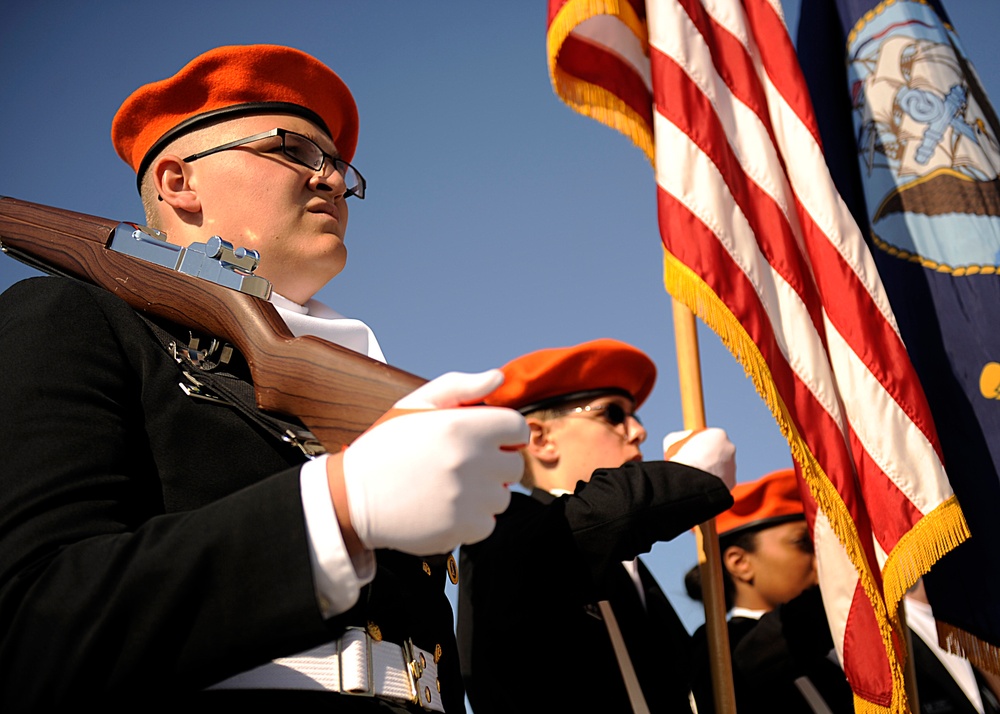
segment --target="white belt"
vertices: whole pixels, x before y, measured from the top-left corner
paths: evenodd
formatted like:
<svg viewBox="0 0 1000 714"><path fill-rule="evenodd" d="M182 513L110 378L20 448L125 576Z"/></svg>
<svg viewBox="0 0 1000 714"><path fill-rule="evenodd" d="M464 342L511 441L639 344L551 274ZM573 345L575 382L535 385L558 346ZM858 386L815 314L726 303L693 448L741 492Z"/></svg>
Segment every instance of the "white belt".
<svg viewBox="0 0 1000 714"><path fill-rule="evenodd" d="M419 703L423 709L444 713L437 676L437 667L432 654L417 647L408 641L401 646L390 642L373 640L365 629L351 627L337 640L291 657L281 658L213 685L210 689L295 689L331 691L349 695L377 697L397 702Z"/></svg>

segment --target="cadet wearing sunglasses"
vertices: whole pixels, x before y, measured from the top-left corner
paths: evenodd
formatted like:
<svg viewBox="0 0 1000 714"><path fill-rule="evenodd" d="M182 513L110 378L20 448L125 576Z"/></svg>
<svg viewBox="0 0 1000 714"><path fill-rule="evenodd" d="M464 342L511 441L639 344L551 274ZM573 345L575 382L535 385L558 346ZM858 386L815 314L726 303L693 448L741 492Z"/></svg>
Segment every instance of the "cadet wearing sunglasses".
<svg viewBox="0 0 1000 714"><path fill-rule="evenodd" d="M458 629L461 662L470 701L478 714L513 711L528 705L532 711L632 711L619 662L610 644L608 624L597 603L609 601L644 696L651 711L686 711L688 706L687 658L690 639L665 596L637 557L657 541L668 540L731 504L727 487L716 477L733 472L733 447L719 429L695 434L675 456L676 462L642 462L641 446L648 434L635 413L652 391L656 370L651 360L638 349L614 340L597 340L572 347L544 350L517 358L504 367L505 384L485 400L490 405L512 407L525 415L530 431L521 483L532 495L514 494L509 509L498 517L494 534L483 543L462 547ZM518 680L536 675L551 685L535 688L528 702ZM541 636L544 646L521 646Z"/></svg>

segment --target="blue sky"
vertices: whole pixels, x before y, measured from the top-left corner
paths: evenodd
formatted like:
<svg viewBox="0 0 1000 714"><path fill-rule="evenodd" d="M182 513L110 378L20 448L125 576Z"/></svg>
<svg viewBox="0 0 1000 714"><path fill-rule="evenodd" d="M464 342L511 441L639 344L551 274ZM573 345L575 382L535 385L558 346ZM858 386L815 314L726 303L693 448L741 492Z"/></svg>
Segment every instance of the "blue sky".
<svg viewBox="0 0 1000 714"><path fill-rule="evenodd" d="M217 45L265 42L295 46L321 58L343 77L355 95L362 116L356 163L368 180L368 198L351 206L348 268L318 296L343 313L364 319L374 328L391 363L428 378L446 371L489 369L527 351L608 336L631 342L651 354L661 373L656 390L641 413L650 433L644 454L657 459L661 436L681 425L669 299L663 288L652 169L625 137L571 111L552 93L545 62L545 2L359 2L290 0L279 5L256 1L174 2L169 5L148 1L0 3L0 194L122 220L143 220L131 170L114 154L109 137L111 118L122 100L140 84L170 75L199 53ZM712 333L700 329L708 421L727 429L737 447L740 481L792 464L786 444L740 367ZM947 8L992 97L999 97L990 34L1000 25L1000 2L963 0ZM695 560L693 539L686 536L656 547L648 563L690 627L702 617L682 593L681 575ZM7 257L0 257L0 289L31 272Z"/></svg>

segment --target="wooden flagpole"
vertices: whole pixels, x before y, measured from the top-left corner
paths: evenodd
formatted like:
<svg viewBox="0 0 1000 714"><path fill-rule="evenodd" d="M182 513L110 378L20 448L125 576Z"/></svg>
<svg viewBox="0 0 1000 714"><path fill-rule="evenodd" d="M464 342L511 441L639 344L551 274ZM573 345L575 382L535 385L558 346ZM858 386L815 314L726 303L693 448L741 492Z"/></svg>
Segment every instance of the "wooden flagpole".
<svg viewBox="0 0 1000 714"><path fill-rule="evenodd" d="M720 548L714 518L697 526L696 536L708 641L715 711L721 714L735 714L736 708L726 615ZM684 305L673 299L675 339L684 429L704 429L706 425L695 315Z"/></svg>

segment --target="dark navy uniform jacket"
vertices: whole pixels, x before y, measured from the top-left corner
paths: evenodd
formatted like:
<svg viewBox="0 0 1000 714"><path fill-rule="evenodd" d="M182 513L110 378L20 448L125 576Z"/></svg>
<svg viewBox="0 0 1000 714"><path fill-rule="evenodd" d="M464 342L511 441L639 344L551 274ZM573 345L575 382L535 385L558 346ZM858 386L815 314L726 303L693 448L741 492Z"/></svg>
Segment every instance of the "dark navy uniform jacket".
<svg viewBox="0 0 1000 714"><path fill-rule="evenodd" d="M440 678L446 710L461 712L464 706L449 604L443 593L444 558L423 561L396 553L377 553L378 573L351 612L323 621L317 605L299 489L300 452L258 429L233 408L184 396L180 369L134 311L109 292L61 278L37 278L18 283L0 297L0 596L0 711L35 711L47 706L96 702L114 708L206 710L237 701L342 711L388 708L385 702L320 692L200 692L208 685L281 656L292 655L337 638L347 625L377 624L386 640L400 644L408 637L430 653L441 644Z"/></svg>
<svg viewBox="0 0 1000 714"><path fill-rule="evenodd" d="M732 498L720 480L697 469L669 462L645 462L596 471L588 483L579 485L575 494L558 497L536 490L531 497L514 493L509 509L497 519L495 533L483 542L461 548L458 635L463 676L475 714L516 711L564 711L631 712L622 676L597 604L601 599L610 601L649 708L655 712L688 712L689 636L672 607L643 565L640 570L646 603L644 607L632 578L622 565L660 541L666 541L732 506Z"/></svg>

